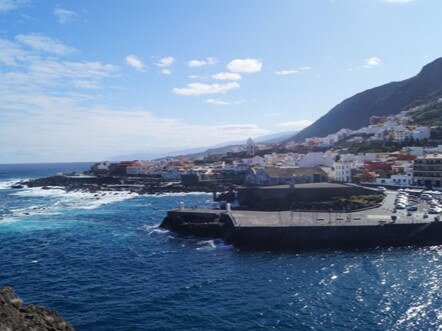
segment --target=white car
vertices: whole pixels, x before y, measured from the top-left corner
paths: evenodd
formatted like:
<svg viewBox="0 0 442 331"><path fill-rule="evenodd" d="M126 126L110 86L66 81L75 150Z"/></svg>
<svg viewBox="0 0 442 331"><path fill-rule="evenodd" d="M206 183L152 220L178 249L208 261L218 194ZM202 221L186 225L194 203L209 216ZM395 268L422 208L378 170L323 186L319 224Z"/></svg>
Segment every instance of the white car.
<svg viewBox="0 0 442 331"><path fill-rule="evenodd" d="M442 208L438 207L431 207L428 212L430 214L440 214L442 212Z"/></svg>
<svg viewBox="0 0 442 331"><path fill-rule="evenodd" d="M404 209L406 208L406 204L402 203L396 203L395 207L397 208L395 209Z"/></svg>
<svg viewBox="0 0 442 331"><path fill-rule="evenodd" d="M380 193L384 193L388 190L386 188L382 186L378 186L377 189L378 192Z"/></svg>

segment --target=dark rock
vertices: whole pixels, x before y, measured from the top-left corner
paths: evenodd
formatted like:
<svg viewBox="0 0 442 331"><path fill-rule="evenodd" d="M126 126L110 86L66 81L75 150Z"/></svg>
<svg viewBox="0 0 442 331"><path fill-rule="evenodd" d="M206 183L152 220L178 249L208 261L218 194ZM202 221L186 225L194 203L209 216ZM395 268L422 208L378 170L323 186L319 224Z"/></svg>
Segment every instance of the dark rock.
<svg viewBox="0 0 442 331"><path fill-rule="evenodd" d="M36 330L69 331L74 330L73 326L67 323L55 312L43 307L31 305L23 305L22 300L17 297L14 291L11 287L0 288L0 331L19 331Z"/></svg>

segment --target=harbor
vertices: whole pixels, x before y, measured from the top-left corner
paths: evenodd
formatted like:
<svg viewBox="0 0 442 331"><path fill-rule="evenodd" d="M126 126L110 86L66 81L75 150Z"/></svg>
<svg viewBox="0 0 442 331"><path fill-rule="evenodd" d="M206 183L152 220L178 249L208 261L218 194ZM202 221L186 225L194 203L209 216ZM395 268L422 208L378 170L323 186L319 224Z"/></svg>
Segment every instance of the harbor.
<svg viewBox="0 0 442 331"><path fill-rule="evenodd" d="M169 210L161 226L185 235L191 235L221 238L227 242L239 247L266 249L278 248L289 249L342 248L365 248L383 246L438 245L442 243L442 225L439 214L428 214L427 202L419 201L416 211L400 210L395 209L396 192L392 191L387 191L381 204L370 208L351 211L303 211L299 210L281 211L265 211L233 210L228 203L225 210L216 210L186 209L182 203L178 209Z"/></svg>

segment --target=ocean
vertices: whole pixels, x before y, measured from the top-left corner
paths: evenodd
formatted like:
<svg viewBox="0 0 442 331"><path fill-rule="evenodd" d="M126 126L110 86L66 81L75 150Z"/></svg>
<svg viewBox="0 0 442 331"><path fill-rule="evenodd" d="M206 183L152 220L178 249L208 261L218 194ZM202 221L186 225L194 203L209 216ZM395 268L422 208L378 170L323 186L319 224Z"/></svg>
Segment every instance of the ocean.
<svg viewBox="0 0 442 331"><path fill-rule="evenodd" d="M41 177L57 173L88 169L90 163L54 164L0 165L0 286L11 285L26 303L42 305L55 310L79 330L251 330L259 329L302 330L442 330L442 246L341 251L329 250L294 252L241 251L218 240L181 237L158 227L168 209L177 207L181 200L188 206L215 207L210 194L171 194L148 196L115 192L97 195L77 192L66 193L59 189L44 190L36 188L10 189L9 184L20 179Z"/></svg>

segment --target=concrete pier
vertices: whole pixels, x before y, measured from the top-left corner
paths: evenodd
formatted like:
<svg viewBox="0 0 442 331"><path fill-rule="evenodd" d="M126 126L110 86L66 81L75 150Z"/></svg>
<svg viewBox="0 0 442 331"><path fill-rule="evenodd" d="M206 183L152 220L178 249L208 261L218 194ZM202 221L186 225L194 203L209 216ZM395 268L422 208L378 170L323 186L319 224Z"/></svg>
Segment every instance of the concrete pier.
<svg viewBox="0 0 442 331"><path fill-rule="evenodd" d="M182 234L199 235L210 237L220 237L233 244L244 247L267 249L272 248L359 248L383 246L436 245L442 244L442 221L439 221L439 215L429 215L421 208L418 212L408 213L404 211L393 211L394 194L388 194L381 205L377 207L353 212L317 212L295 211L266 212L254 211L218 210L177 209L169 211L161 226Z"/></svg>

